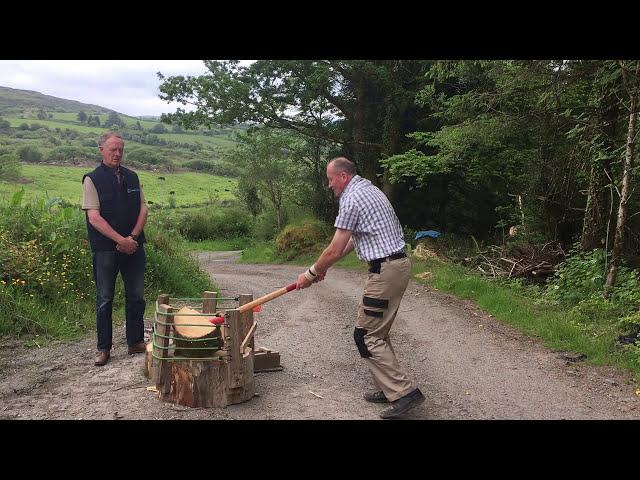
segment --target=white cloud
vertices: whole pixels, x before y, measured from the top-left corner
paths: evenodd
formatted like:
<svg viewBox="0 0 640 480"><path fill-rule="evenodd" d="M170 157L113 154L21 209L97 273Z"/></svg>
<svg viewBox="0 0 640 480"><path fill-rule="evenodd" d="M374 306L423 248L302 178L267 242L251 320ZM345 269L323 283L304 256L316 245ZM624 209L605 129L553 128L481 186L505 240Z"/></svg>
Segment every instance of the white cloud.
<svg viewBox="0 0 640 480"><path fill-rule="evenodd" d="M177 107L186 108L176 103L168 104L158 97L160 81L155 73L159 71L165 76L176 75L200 75L207 72L202 60L24 60L0 60L0 86L36 91L44 94L101 106L122 113L133 116L144 115L157 115L174 112Z"/></svg>

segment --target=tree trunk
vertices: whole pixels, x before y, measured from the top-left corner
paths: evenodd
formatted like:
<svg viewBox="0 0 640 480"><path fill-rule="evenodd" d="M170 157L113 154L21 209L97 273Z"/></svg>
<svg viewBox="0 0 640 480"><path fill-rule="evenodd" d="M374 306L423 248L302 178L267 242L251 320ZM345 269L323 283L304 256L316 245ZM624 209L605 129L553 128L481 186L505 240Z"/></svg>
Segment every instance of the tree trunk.
<svg viewBox="0 0 640 480"><path fill-rule="evenodd" d="M607 221L611 204L605 190L611 170L612 153L616 148L616 133L619 116L619 107L617 103L613 104L612 95L608 92L600 97L599 103L601 110L595 119L596 123L596 138L602 134L603 150L594 152L596 158L592 160L581 240L581 247L587 251L603 247L602 240L608 233L607 228ZM603 159L601 153L605 154Z"/></svg>
<svg viewBox="0 0 640 480"><path fill-rule="evenodd" d="M583 249L589 251L601 247L601 240L606 231L606 221L605 208L607 203L605 199L604 188L606 178L603 172L604 166L598 161L594 161L591 166L590 177L581 238L581 245Z"/></svg>
<svg viewBox="0 0 640 480"><path fill-rule="evenodd" d="M618 267L621 261L623 250L627 211L627 206L631 192L630 184L634 161L634 153L637 118L637 95L633 94L631 98L629 122L628 132L626 146L625 159L619 205L617 219L616 230L610 265L605 285L604 297L608 298L610 292L616 281Z"/></svg>
<svg viewBox="0 0 640 480"><path fill-rule="evenodd" d="M352 160L360 170L360 174L377 186L381 186L381 181L378 175L378 169L380 150L379 144L375 145L379 138L379 130L377 126L378 119L374 110L377 102L375 85L372 84L372 80L363 73L357 73L352 79L353 91L356 99L353 111L352 134L353 143L352 148L353 156Z"/></svg>

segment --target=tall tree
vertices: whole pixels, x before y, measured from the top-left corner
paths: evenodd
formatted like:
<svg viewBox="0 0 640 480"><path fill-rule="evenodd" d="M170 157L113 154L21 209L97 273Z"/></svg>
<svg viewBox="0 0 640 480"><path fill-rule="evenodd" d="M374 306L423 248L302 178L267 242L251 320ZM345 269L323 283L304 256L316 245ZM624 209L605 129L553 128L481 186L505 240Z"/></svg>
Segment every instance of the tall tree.
<svg viewBox="0 0 640 480"><path fill-rule="evenodd" d="M108 116L108 117L103 126L106 128L113 127L119 127L121 128L125 126L124 122L117 113L118 112L111 111Z"/></svg>
<svg viewBox="0 0 640 480"><path fill-rule="evenodd" d="M622 259L629 200L632 192L631 184L635 158L635 147L636 141L640 86L640 61L620 61L619 65L624 87L627 94L627 101L620 100L628 112L628 127L625 148L625 154L620 193L620 197L613 250L605 284L605 296L609 295L612 288L616 284L617 271Z"/></svg>
<svg viewBox="0 0 640 480"><path fill-rule="evenodd" d="M283 229L286 218L285 203L295 192L298 175L296 163L292 157L292 151L291 138L281 133L272 131L268 129L257 129L239 137L240 145L234 150L228 154L229 160L235 164L240 170L240 182L244 185L253 184L259 196L265 199L272 207L275 214L278 230Z"/></svg>
<svg viewBox="0 0 640 480"><path fill-rule="evenodd" d="M161 99L195 106L196 110L188 112L180 107L174 114L163 115L163 120L178 123L187 128L232 124L242 122L265 125L270 128L290 130L308 138L313 138L338 145L356 163L363 175L380 185L386 181L380 161L382 156L395 153L406 140L403 136L414 128L404 125L405 118L412 116L407 112L416 108L411 100L425 78L421 75L427 62L411 61L324 60L304 61L260 60L244 68L236 61L205 61L210 73L197 77L165 77L159 72Z"/></svg>

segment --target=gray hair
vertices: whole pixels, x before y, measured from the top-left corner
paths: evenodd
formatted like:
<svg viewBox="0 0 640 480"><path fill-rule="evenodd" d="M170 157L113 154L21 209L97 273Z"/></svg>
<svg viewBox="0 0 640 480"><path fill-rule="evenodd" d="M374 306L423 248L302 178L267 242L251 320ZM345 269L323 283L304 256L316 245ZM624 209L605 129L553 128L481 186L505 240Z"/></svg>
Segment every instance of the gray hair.
<svg viewBox="0 0 640 480"><path fill-rule="evenodd" d="M115 137L120 139L124 141L124 140L121 134L117 132L110 131L100 136L100 137L98 141L98 146L103 146L106 141L110 138Z"/></svg>
<svg viewBox="0 0 640 480"><path fill-rule="evenodd" d="M344 172L350 175L356 175L356 167L354 163L349 160L345 157L338 157L333 159L329 162L337 172Z"/></svg>

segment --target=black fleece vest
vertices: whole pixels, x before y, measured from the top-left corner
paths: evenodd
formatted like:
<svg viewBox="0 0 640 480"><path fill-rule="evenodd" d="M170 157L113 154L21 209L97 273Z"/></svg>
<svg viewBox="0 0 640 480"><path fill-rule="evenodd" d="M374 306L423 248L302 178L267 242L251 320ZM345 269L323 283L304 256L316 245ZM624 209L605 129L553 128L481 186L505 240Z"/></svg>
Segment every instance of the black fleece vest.
<svg viewBox="0 0 640 480"><path fill-rule="evenodd" d="M120 172L123 177L120 187L113 170L101 163L95 170L83 176L82 183L86 176L90 177L97 191L100 204L100 214L114 230L124 237L129 236L135 225L140 212L141 197L139 180L137 174L126 168L120 166ZM91 225L86 214L86 222L92 251L116 251L116 243L102 234ZM143 230L138 237L138 243L143 244L145 239Z"/></svg>

